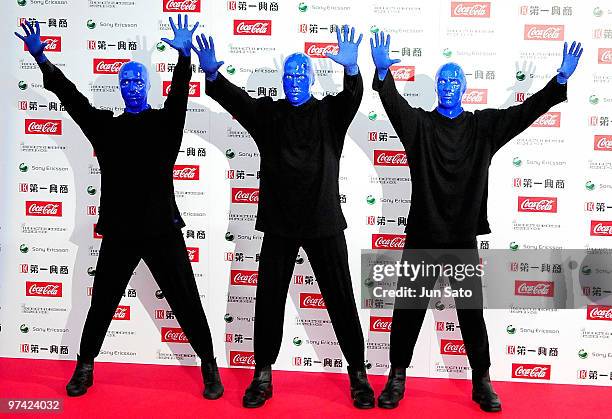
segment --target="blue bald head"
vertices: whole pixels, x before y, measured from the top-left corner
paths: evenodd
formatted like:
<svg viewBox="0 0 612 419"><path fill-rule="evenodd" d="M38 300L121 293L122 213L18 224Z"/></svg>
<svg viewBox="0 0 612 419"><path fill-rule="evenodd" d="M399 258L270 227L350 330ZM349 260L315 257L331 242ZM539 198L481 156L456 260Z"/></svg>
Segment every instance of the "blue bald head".
<svg viewBox="0 0 612 419"><path fill-rule="evenodd" d="M467 87L465 75L462 68L457 63L446 63L439 68L436 74L436 88L438 99L438 106L436 109L442 114L448 117L453 118L459 115L463 110L461 104L463 95Z"/></svg>
<svg viewBox="0 0 612 419"><path fill-rule="evenodd" d="M284 63L283 88L285 95L290 104L294 106L298 106L308 101L312 97L311 87L314 83L315 77L314 70L311 59L303 53L295 53L288 56Z"/></svg>
<svg viewBox="0 0 612 419"><path fill-rule="evenodd" d="M130 113L138 113L150 107L147 101L148 92L150 88L150 83L147 69L142 63L131 61L122 65L118 74L120 90L125 103L126 111Z"/></svg>

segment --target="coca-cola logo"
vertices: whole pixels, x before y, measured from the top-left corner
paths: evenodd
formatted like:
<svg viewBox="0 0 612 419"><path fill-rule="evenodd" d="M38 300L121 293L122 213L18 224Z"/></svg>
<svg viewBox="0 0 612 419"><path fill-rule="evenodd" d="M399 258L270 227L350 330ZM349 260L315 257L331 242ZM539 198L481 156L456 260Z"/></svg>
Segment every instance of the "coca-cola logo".
<svg viewBox="0 0 612 419"><path fill-rule="evenodd" d="M526 197L518 196L518 212L536 212L553 213L557 213L557 197Z"/></svg>
<svg viewBox="0 0 612 419"><path fill-rule="evenodd" d="M601 64L612 64L612 48L599 48L598 51L598 63Z"/></svg>
<svg viewBox="0 0 612 419"><path fill-rule="evenodd" d="M130 61L130 59L121 59L105 58L101 59L95 58L93 60L93 74L118 74L120 69L123 64Z"/></svg>
<svg viewBox="0 0 612 419"><path fill-rule="evenodd" d="M520 296L531 296L550 297L554 297L554 282L548 281L533 281L515 280L515 295Z"/></svg>
<svg viewBox="0 0 612 419"><path fill-rule="evenodd" d="M451 2L451 17L483 18L490 18L491 8L491 2Z"/></svg>
<svg viewBox="0 0 612 419"><path fill-rule="evenodd" d="M313 42L305 42L304 47L304 53L312 58L327 58L326 54L328 53L333 55L338 53L339 48L337 43Z"/></svg>
<svg viewBox="0 0 612 419"><path fill-rule="evenodd" d="M487 104L488 100L488 89L466 89L466 90L461 101L465 104Z"/></svg>
<svg viewBox="0 0 612 419"><path fill-rule="evenodd" d="M599 320L612 321L612 306L604 305L587 305L587 320Z"/></svg>
<svg viewBox="0 0 612 419"><path fill-rule="evenodd" d="M599 151L612 151L612 135L595 135L594 138L594 150Z"/></svg>
<svg viewBox="0 0 612 419"><path fill-rule="evenodd" d="M113 320L130 320L130 306L125 306L119 305L117 308L113 317Z"/></svg>
<svg viewBox="0 0 612 419"><path fill-rule="evenodd" d="M527 40L560 41L564 40L564 25L554 25L526 24L524 27L524 39Z"/></svg>
<svg viewBox="0 0 612 419"><path fill-rule="evenodd" d="M195 247L187 247L188 257L190 261L190 262L195 263L199 262L199 248Z"/></svg>
<svg viewBox="0 0 612 419"><path fill-rule="evenodd" d="M247 35L270 36L272 33L272 20L234 20L234 35Z"/></svg>
<svg viewBox="0 0 612 419"><path fill-rule="evenodd" d="M259 188L232 188L232 203L257 204L259 199Z"/></svg>
<svg viewBox="0 0 612 419"><path fill-rule="evenodd" d="M392 76L395 81L415 81L415 66L399 66L395 65L390 67L390 69Z"/></svg>
<svg viewBox="0 0 612 419"><path fill-rule="evenodd" d="M375 332L387 332L387 333L391 331L392 317L370 316L370 331Z"/></svg>
<svg viewBox="0 0 612 419"><path fill-rule="evenodd" d="M161 342L176 343L189 343L188 339L181 328L161 327Z"/></svg>
<svg viewBox="0 0 612 419"><path fill-rule="evenodd" d="M403 250L405 242L406 237L405 235L391 234L372 234L372 249L398 250Z"/></svg>
<svg viewBox="0 0 612 419"><path fill-rule="evenodd" d="M173 180L199 180L199 173L200 165L175 165L173 169Z"/></svg>
<svg viewBox="0 0 612 419"><path fill-rule="evenodd" d="M62 52L62 44L60 36L40 36L41 42L46 42L47 46L45 47L44 52ZM24 43L24 51L29 51L27 44Z"/></svg>
<svg viewBox="0 0 612 419"><path fill-rule="evenodd" d="M374 150L374 166L408 166L407 155L405 151L401 150Z"/></svg>
<svg viewBox="0 0 612 419"><path fill-rule="evenodd" d="M590 236L612 236L612 221L600 221L592 220L591 223Z"/></svg>
<svg viewBox="0 0 612 419"><path fill-rule="evenodd" d="M53 119L25 119L25 134L32 134L55 135L62 135L62 121Z"/></svg>
<svg viewBox="0 0 612 419"><path fill-rule="evenodd" d="M551 372L551 365L533 364L518 364L512 363L512 378L531 379L539 379L550 380Z"/></svg>
<svg viewBox="0 0 612 419"><path fill-rule="evenodd" d="M231 285L252 286L256 286L258 277L258 271L246 270L231 270Z"/></svg>
<svg viewBox="0 0 612 419"><path fill-rule="evenodd" d="M300 308L307 309L327 309L323 298L321 294L315 293L300 293Z"/></svg>
<svg viewBox="0 0 612 419"><path fill-rule="evenodd" d="M561 112L547 112L538 118L531 126L532 127L555 128L559 128L561 120Z"/></svg>
<svg viewBox="0 0 612 419"><path fill-rule="evenodd" d="M189 82L189 91L188 96L191 97L200 97L200 82ZM164 96L168 96L171 86L171 81L163 81L162 90L163 97Z"/></svg>
<svg viewBox="0 0 612 419"><path fill-rule="evenodd" d="M25 201L25 212L26 216L43 216L62 217L62 202L42 201Z"/></svg>
<svg viewBox="0 0 612 419"><path fill-rule="evenodd" d="M201 0L163 0L163 12L201 12Z"/></svg>
<svg viewBox="0 0 612 419"><path fill-rule="evenodd" d="M255 363L254 352L242 351L230 351L230 366L249 367L254 367Z"/></svg>
<svg viewBox="0 0 612 419"><path fill-rule="evenodd" d="M466 355L465 345L463 340L454 340L442 339L440 343L440 353L443 355Z"/></svg>
<svg viewBox="0 0 612 419"><path fill-rule="evenodd" d="M26 281L26 296L43 297L62 297L62 283L54 282L40 282Z"/></svg>

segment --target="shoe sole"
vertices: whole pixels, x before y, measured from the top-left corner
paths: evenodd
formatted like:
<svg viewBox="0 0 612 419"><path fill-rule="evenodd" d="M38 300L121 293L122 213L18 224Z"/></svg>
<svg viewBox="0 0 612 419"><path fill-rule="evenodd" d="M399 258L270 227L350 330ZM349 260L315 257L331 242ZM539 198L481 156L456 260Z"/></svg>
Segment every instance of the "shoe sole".
<svg viewBox="0 0 612 419"><path fill-rule="evenodd" d="M87 383L86 382L84 391L76 393L70 393L67 389L67 395L70 397L78 397L83 395L87 393L88 388L90 388L93 384L93 382L90 383Z"/></svg>
<svg viewBox="0 0 612 419"><path fill-rule="evenodd" d="M394 409L398 407L399 406L399 402L404 398L403 395L402 396L397 402L398 403L391 404L393 403L382 403L379 401L378 400L377 404L379 408L388 409Z"/></svg>
<svg viewBox="0 0 612 419"><path fill-rule="evenodd" d="M263 406L266 402L268 400L272 398L272 393L270 390L269 394L267 391L265 394L265 398L263 402L256 404L251 404L245 403L244 398L243 401L243 407L246 408L257 408Z"/></svg>

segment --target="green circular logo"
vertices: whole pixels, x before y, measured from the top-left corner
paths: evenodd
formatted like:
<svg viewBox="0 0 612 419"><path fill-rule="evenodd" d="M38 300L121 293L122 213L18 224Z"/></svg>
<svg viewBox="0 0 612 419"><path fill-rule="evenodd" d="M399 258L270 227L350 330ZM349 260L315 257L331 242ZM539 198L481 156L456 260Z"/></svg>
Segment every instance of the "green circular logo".
<svg viewBox="0 0 612 419"><path fill-rule="evenodd" d="M293 340L293 344L296 346L301 346L303 342L301 338L297 337L294 337Z"/></svg>
<svg viewBox="0 0 612 419"><path fill-rule="evenodd" d="M524 72L522 71L517 71L516 74L516 78L518 81L522 81L525 80L526 76Z"/></svg>
<svg viewBox="0 0 612 419"><path fill-rule="evenodd" d="M514 251L518 250L519 246L516 242L512 241L514 242L511 242L509 246L510 250Z"/></svg>
<svg viewBox="0 0 612 419"><path fill-rule="evenodd" d="M372 112L369 112L368 116L369 120L373 121L377 119L377 115L374 111L370 111Z"/></svg>
<svg viewBox="0 0 612 419"><path fill-rule="evenodd" d="M94 277L96 272L95 268L91 267L90 266L87 270L88 275L93 277L93 275Z"/></svg>
<svg viewBox="0 0 612 419"><path fill-rule="evenodd" d="M595 184L593 182L589 181L588 180L585 184L585 188L589 191L593 191L595 188Z"/></svg>
<svg viewBox="0 0 612 419"><path fill-rule="evenodd" d="M27 1L25 0L17 0L17 4L20 6L25 6L27 3Z"/></svg>
<svg viewBox="0 0 612 419"><path fill-rule="evenodd" d="M437 301L435 304L435 308L440 311L444 310L445 309L445 305L440 301Z"/></svg>
<svg viewBox="0 0 612 419"><path fill-rule="evenodd" d="M593 11L593 15L596 17L600 17L602 16L604 12L603 11L600 7L595 7Z"/></svg>
<svg viewBox="0 0 612 419"><path fill-rule="evenodd" d="M233 320L233 316L232 316L228 313L227 312L224 316L224 321L227 323L232 323L234 319Z"/></svg>
<svg viewBox="0 0 612 419"><path fill-rule="evenodd" d="M580 349L578 353L578 357L581 359L586 359L588 357L588 353L583 349Z"/></svg>
<svg viewBox="0 0 612 419"><path fill-rule="evenodd" d="M300 12L306 12L308 8L307 4L303 3L305 2L300 2L302 3L299 3L298 8Z"/></svg>
<svg viewBox="0 0 612 419"><path fill-rule="evenodd" d="M96 23L93 20L89 19L86 24L87 28L90 29L94 29L96 27Z"/></svg>
<svg viewBox="0 0 612 419"><path fill-rule="evenodd" d="M23 244L21 244L20 247L20 252L23 253L27 253L29 249L27 245Z"/></svg>
<svg viewBox="0 0 612 419"><path fill-rule="evenodd" d="M522 160L518 157L514 157L512 162L515 167L520 167L522 163Z"/></svg>
<svg viewBox="0 0 612 419"><path fill-rule="evenodd" d="M374 205L376 203L376 199L372 195L368 195L366 198L366 201L368 205Z"/></svg>
<svg viewBox="0 0 612 419"><path fill-rule="evenodd" d="M508 325L506 329L507 333L512 335L516 333L516 328L514 326L510 325Z"/></svg>
<svg viewBox="0 0 612 419"><path fill-rule="evenodd" d="M227 232L225 235L225 239L228 241L232 241L234 240L234 236L231 232Z"/></svg>
<svg viewBox="0 0 612 419"><path fill-rule="evenodd" d="M581 268L581 272L585 275L590 275L592 272L591 268L587 265L586 265Z"/></svg>
<svg viewBox="0 0 612 419"><path fill-rule="evenodd" d="M227 149L229 150L226 150L225 154L227 158L232 159L235 157L235 152L231 149Z"/></svg>
<svg viewBox="0 0 612 419"><path fill-rule="evenodd" d="M166 44L162 41L161 41L157 43L156 46L157 51L162 52L166 50Z"/></svg>
<svg viewBox="0 0 612 419"><path fill-rule="evenodd" d="M380 30L376 25L372 25L370 28L370 32L373 34L377 34Z"/></svg>
<svg viewBox="0 0 612 419"><path fill-rule="evenodd" d="M94 187L90 185L90 186L87 187L87 193L90 195L95 195L97 191Z"/></svg>
<svg viewBox="0 0 612 419"><path fill-rule="evenodd" d="M296 259L296 263L299 264L303 264L304 262L304 260L302 256L301 255L297 255L299 256Z"/></svg>
<svg viewBox="0 0 612 419"><path fill-rule="evenodd" d="M599 102L599 98L595 95L591 95L589 98L589 103L593 105L597 105Z"/></svg>
<svg viewBox="0 0 612 419"><path fill-rule="evenodd" d="M158 299L163 299L164 297L164 295L162 291L161 290L157 290L155 293L155 297Z"/></svg>
<svg viewBox="0 0 612 419"><path fill-rule="evenodd" d="M226 68L226 70L229 75L233 75L234 74L236 70L234 66L230 65L229 64Z"/></svg>
<svg viewBox="0 0 612 419"><path fill-rule="evenodd" d="M23 80L18 82L18 86L20 90L26 90L28 88L28 84L24 81Z"/></svg>
<svg viewBox="0 0 612 419"><path fill-rule="evenodd" d="M450 58L452 55L452 50L448 49L450 48L446 48L442 51L442 55L447 58Z"/></svg>
<svg viewBox="0 0 612 419"><path fill-rule="evenodd" d="M364 280L364 285L369 288L371 288L374 284L374 280L371 278L369 277Z"/></svg>
<svg viewBox="0 0 612 419"><path fill-rule="evenodd" d="M19 170L22 172L26 172L28 171L28 167L27 164L23 163L22 162L19 166Z"/></svg>
<svg viewBox="0 0 612 419"><path fill-rule="evenodd" d="M23 324L20 327L20 331L23 333L28 333L29 331L29 327L27 325Z"/></svg>
<svg viewBox="0 0 612 419"><path fill-rule="evenodd" d="M372 368L372 366L371 362L370 362L366 360L365 363L366 370L367 368L368 370Z"/></svg>

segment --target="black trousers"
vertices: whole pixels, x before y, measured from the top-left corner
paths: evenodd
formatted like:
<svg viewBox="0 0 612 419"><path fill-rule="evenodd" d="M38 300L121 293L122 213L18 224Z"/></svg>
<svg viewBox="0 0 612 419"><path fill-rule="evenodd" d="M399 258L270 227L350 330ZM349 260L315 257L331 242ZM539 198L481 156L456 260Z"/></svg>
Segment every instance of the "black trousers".
<svg viewBox="0 0 612 419"><path fill-rule="evenodd" d="M469 298L455 298L458 319L470 366L477 370L484 370L490 368L490 361L488 337L483 315L482 302L482 282L479 276L471 276L458 281L454 278L449 278L450 285L454 291L460 288L472 290L473 296ZM402 304L401 309L396 299L391 328L390 341L390 359L392 367L407 368L410 364L417 339L426 313L430 298L425 296L421 298L413 298L406 304ZM402 257L402 262L415 263L462 263L479 264L479 258L476 239L467 242L440 244L421 241L406 241ZM422 289L432 290L438 278L436 275L424 275L419 277L414 281L398 281L398 286L407 286L414 289L419 296ZM443 252L424 252L419 249L467 249L460 252L449 252L452 256L439 257Z"/></svg>
<svg viewBox="0 0 612 419"><path fill-rule="evenodd" d="M182 233L177 229L160 236L141 238L133 238L122 236L105 235L102 240L93 286L91 305L84 326L80 346L80 357L86 360L93 360L99 353L105 336L116 310L134 270L142 258L146 263L169 304L177 320L198 356L205 362L214 358L211 334L198 292Z"/></svg>
<svg viewBox="0 0 612 419"><path fill-rule="evenodd" d="M254 354L256 364L263 366L273 364L276 360L281 346L284 318L284 310L289 286L299 248L303 247L308 256L326 306L341 349L350 366L359 367L364 365L364 341L353 292L348 263L348 256L344 232L334 236L312 239L285 238L268 234L264 235L260 256L256 297L254 333Z"/></svg>

